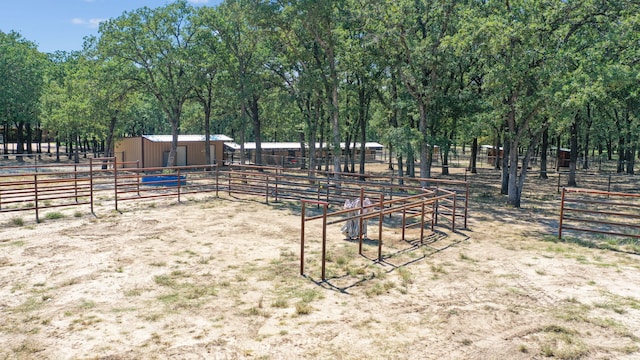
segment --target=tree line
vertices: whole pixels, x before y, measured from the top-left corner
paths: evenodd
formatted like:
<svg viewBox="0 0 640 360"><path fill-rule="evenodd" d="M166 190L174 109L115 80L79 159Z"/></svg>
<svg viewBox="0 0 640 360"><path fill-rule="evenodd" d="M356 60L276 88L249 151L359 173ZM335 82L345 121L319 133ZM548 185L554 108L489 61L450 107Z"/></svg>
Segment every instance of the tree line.
<svg viewBox="0 0 640 360"><path fill-rule="evenodd" d="M448 173L448 159L457 144L470 144L472 153L469 169L474 172L479 142L504 148L504 157L495 165L502 170L502 189L510 205L518 207L533 154L541 154L540 177L546 177L548 147L570 147L570 186L579 162L587 169L590 153L618 160L618 171L633 174L638 150L640 63L640 2L633 0L466 0L450 1L410 0L226 0L217 6L193 6L184 0L179 0L158 8L142 7L101 23L97 37L87 37L82 51L44 54L16 32L0 33L0 116L4 139L15 138L20 153L32 151L31 142L41 143L44 134L71 147L98 147L111 156L115 139L124 136L170 133L174 136L168 162L174 165L178 133L228 134L241 144L256 141L256 161L261 161L261 141L324 142L332 152L347 157L333 156L332 171L365 171L364 151L342 150L339 145L378 140L393 150L397 174L430 178L435 155L442 157L442 173ZM308 147L309 168L315 169L315 146Z"/></svg>

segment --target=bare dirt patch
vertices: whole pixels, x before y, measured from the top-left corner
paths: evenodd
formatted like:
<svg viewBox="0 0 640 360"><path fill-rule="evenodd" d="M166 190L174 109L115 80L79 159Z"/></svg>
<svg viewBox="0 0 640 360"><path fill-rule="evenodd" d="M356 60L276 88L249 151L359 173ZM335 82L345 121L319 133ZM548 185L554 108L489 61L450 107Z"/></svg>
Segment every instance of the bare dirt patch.
<svg viewBox="0 0 640 360"><path fill-rule="evenodd" d="M339 224L329 228L328 282L320 281L320 223L307 223L307 277L299 276L300 209L295 201L266 205L259 200L229 197L192 199L176 205L175 200L129 203L121 213L102 208L94 218L84 209L78 218L72 209L65 218L34 224L24 216L24 225L11 220L17 215L4 215L0 220L0 358L69 359L98 358L111 359L168 358L197 359L290 359L294 358L359 359L382 358L407 359L434 358L459 359L601 358L636 359L640 356L640 257L632 252L596 249L570 242L555 242L557 198L552 191L539 192L531 185L523 210L506 209L491 183L492 173L484 179L476 177L468 229L453 233L440 226L419 245L416 233L409 233L407 242L402 242L393 218L385 221L384 262L376 264L377 240L365 241L363 258L357 254L357 243L343 239ZM369 224L370 237L376 238L376 226Z"/></svg>

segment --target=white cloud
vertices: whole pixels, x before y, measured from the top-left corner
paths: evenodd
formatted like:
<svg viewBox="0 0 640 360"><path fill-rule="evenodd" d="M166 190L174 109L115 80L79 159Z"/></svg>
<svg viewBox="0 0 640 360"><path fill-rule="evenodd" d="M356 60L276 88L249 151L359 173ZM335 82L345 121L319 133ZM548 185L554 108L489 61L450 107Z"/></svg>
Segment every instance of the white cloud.
<svg viewBox="0 0 640 360"><path fill-rule="evenodd" d="M210 1L208 0L189 0L190 3L195 4L206 4Z"/></svg>
<svg viewBox="0 0 640 360"><path fill-rule="evenodd" d="M104 19L95 18L87 19L77 18L73 18L72 20L71 18L71 23L75 25L79 25L84 26L90 28L98 28L100 22L104 21Z"/></svg>

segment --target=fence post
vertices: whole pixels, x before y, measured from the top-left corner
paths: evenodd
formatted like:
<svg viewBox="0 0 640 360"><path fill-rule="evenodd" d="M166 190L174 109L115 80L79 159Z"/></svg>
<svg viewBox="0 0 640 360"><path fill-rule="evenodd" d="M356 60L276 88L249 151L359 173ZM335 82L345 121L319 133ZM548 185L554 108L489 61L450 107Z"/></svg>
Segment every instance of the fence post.
<svg viewBox="0 0 640 360"><path fill-rule="evenodd" d="M359 252L360 256L362 254L363 234L363 223L364 207L363 203L364 199L364 189L360 187L360 207L359 228Z"/></svg>
<svg viewBox="0 0 640 360"><path fill-rule="evenodd" d="M216 198L220 197L219 196L219 167L216 167L215 176L215 184Z"/></svg>
<svg viewBox="0 0 640 360"><path fill-rule="evenodd" d="M435 227L436 206L437 200L431 202L431 227L430 227L432 232L434 231Z"/></svg>
<svg viewBox="0 0 640 360"><path fill-rule="evenodd" d="M37 174L38 173L34 173L34 190L35 194L34 198L35 202L36 222L39 223L39 212L38 193Z"/></svg>
<svg viewBox="0 0 640 360"><path fill-rule="evenodd" d="M181 200L180 196L181 194L181 183L180 168L178 168L177 171L177 187L178 193L177 192L178 199L179 204Z"/></svg>
<svg viewBox="0 0 640 360"><path fill-rule="evenodd" d="M565 194L566 190L564 187L562 192L561 199L561 203L560 216L558 234L558 239L561 239L562 237L563 220L564 214L564 210Z"/></svg>
<svg viewBox="0 0 640 360"><path fill-rule="evenodd" d="M467 221L468 213L469 193L469 184L467 181L465 191L465 198L464 217L464 229L467 229Z"/></svg>
<svg viewBox="0 0 640 360"><path fill-rule="evenodd" d="M455 232L455 225L456 215L457 197L457 193L454 192L453 195L452 217L452 232Z"/></svg>
<svg viewBox="0 0 640 360"><path fill-rule="evenodd" d="M269 187L268 176L269 175L265 174L265 199L267 206L269 203Z"/></svg>
<svg viewBox="0 0 640 360"><path fill-rule="evenodd" d="M421 226L420 243L423 244L424 244L424 218L425 206L424 199L422 199L421 208ZM403 241L404 239L404 227L403 229Z"/></svg>
<svg viewBox="0 0 640 360"><path fill-rule="evenodd" d="M305 220L306 208L306 204L303 200L302 202L301 219L301 241L300 262L300 275L304 275L304 251L305 229Z"/></svg>
<svg viewBox="0 0 640 360"><path fill-rule="evenodd" d="M140 196L140 171L139 160L136 160L136 165L137 183L137 194L139 198Z"/></svg>
<svg viewBox="0 0 640 360"><path fill-rule="evenodd" d="M277 168L276 170L275 181L275 201L277 204L278 200L278 182L280 178L278 172Z"/></svg>
<svg viewBox="0 0 640 360"><path fill-rule="evenodd" d="M384 194L382 193L380 194L379 211L379 225L378 256L378 261L382 261L382 228L384 213Z"/></svg>
<svg viewBox="0 0 640 360"><path fill-rule="evenodd" d="M94 210L94 198L93 191L94 193L93 182L93 158L89 158L90 164L89 174L90 180L90 204L91 214L95 215Z"/></svg>
<svg viewBox="0 0 640 360"><path fill-rule="evenodd" d="M77 169L77 165L74 164L74 190L75 200L77 204L78 202L78 182Z"/></svg>
<svg viewBox="0 0 640 360"><path fill-rule="evenodd" d="M115 201L114 199L115 205L115 210L118 211L118 189L117 170L117 158L114 158L114 165L113 163L114 170L113 175L114 173L114 185Z"/></svg>
<svg viewBox="0 0 640 360"><path fill-rule="evenodd" d="M406 220L406 204L403 205L402 214L402 241L405 241Z"/></svg>
<svg viewBox="0 0 640 360"><path fill-rule="evenodd" d="M326 232L327 218L327 203L323 204L323 217L322 244L322 280L325 281L326 279L325 271L326 265L326 236L327 230Z"/></svg>
<svg viewBox="0 0 640 360"><path fill-rule="evenodd" d="M436 225L438 224L439 206L439 199L436 199L435 203L434 214L435 221L434 221ZM439 195L439 190L437 186L433 189L435 189L435 196L438 197Z"/></svg>

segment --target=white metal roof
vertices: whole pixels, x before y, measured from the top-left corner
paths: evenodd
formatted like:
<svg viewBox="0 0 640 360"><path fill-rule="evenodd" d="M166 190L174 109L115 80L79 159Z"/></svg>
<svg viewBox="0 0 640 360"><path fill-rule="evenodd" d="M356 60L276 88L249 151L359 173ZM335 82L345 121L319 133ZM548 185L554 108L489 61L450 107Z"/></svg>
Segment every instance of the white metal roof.
<svg viewBox="0 0 640 360"><path fill-rule="evenodd" d="M205 135L178 135L178 142L205 142ZM150 141L155 142L172 142L172 135L143 135L142 137ZM219 134L214 135L210 135L210 141L233 141L233 139L225 135Z"/></svg>
<svg viewBox="0 0 640 360"><path fill-rule="evenodd" d="M300 142L261 142L261 149L266 150L301 150ZM376 142L365 142L365 148L370 149L381 149L385 146ZM244 150L256 150L256 142L248 142L244 144ZM239 150L241 148L239 144L232 142L225 142L225 145L235 150ZM361 143L355 143L350 146L352 148L359 148ZM324 143L324 148L328 148L332 146L330 144ZM315 143L316 149L320 149L320 143ZM341 143L341 148L345 149L345 143ZM309 147L306 143L307 149Z"/></svg>

